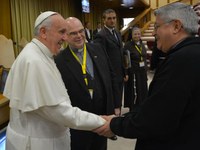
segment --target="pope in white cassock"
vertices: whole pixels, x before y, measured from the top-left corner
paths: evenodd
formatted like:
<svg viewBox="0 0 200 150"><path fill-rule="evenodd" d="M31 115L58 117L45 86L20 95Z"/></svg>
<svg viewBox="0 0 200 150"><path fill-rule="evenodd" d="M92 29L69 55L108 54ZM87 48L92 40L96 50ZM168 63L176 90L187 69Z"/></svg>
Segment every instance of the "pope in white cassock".
<svg viewBox="0 0 200 150"><path fill-rule="evenodd" d="M4 96L10 99L10 121L7 129L6 150L70 150L70 137L69 128L84 130L92 130L103 125L106 121L100 117L94 114L83 111L76 107L72 107L65 87L53 59L53 55L56 55L59 51L66 37L66 31L65 20L59 13L48 11L39 15L35 22L35 38L28 44L25 47L17 58L12 66L8 76L4 92Z"/></svg>

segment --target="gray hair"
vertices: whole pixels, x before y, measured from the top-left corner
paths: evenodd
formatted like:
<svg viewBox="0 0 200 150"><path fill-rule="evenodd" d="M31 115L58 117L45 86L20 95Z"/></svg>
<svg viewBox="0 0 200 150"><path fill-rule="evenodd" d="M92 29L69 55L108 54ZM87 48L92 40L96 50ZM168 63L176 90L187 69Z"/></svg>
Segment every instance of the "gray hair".
<svg viewBox="0 0 200 150"><path fill-rule="evenodd" d="M111 9L106 9L103 13L103 19L107 18L106 17L106 14L115 13L116 14L115 10Z"/></svg>
<svg viewBox="0 0 200 150"><path fill-rule="evenodd" d="M51 16L53 15L50 16L47 18L40 24L38 26L34 28L34 35L37 36L38 36L41 28L44 27L48 29L50 28L52 24L52 21Z"/></svg>
<svg viewBox="0 0 200 150"><path fill-rule="evenodd" d="M132 28L132 32L136 30L140 30L140 28L135 26L135 27Z"/></svg>
<svg viewBox="0 0 200 150"><path fill-rule="evenodd" d="M161 17L161 19L165 22L169 22L173 20L178 20L182 23L183 27L184 30L189 34L194 34L198 32L199 25L198 24L198 17L195 12L191 6L183 3L178 2L176 3L168 4L168 5L161 7L156 10L155 9L154 15L157 16Z"/></svg>

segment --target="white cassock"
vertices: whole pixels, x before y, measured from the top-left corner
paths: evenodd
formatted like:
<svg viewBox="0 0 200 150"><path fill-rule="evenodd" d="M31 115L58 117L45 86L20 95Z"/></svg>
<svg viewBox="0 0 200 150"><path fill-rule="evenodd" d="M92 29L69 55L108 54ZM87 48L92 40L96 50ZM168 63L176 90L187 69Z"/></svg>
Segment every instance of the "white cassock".
<svg viewBox="0 0 200 150"><path fill-rule="evenodd" d="M72 107L70 100L60 74L53 59L53 56L47 47L38 40L34 39L28 44L27 44L14 63L9 73L3 95L10 99L10 121L7 130L6 149L9 150L70 150L70 137L69 128L84 130L92 130L104 124L105 120L94 114L83 111L76 107Z"/></svg>

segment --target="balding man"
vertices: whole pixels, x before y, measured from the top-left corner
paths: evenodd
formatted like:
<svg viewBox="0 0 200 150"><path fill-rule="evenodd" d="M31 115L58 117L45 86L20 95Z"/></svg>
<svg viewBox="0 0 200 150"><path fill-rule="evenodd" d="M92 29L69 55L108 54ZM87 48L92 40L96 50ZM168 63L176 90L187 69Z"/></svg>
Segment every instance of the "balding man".
<svg viewBox="0 0 200 150"><path fill-rule="evenodd" d="M66 19L66 24L67 34L66 41L68 44L67 48L60 53L55 59L58 68L61 74L71 101L73 106L79 107L80 109L88 111L99 115L110 114L114 114L114 109L119 108L121 103L118 99L114 93L117 92L117 84L115 80L116 78L112 70L108 57L105 53L105 51L99 44L89 43L85 43L85 35L84 28L81 22L77 18L71 17ZM71 129L71 146L72 150L107 150L107 138L91 132Z"/></svg>

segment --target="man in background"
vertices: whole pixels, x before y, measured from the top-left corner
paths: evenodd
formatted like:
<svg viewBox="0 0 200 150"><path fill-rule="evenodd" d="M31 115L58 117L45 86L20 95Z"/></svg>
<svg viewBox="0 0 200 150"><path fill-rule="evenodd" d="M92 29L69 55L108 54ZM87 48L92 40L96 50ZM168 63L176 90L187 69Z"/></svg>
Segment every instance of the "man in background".
<svg viewBox="0 0 200 150"><path fill-rule="evenodd" d="M6 134L6 150L70 150L70 137L69 128L85 130L92 130L104 124L104 120L100 116L83 111L76 107L72 107L70 100L60 74L54 62L53 55L59 53L60 48L66 37L66 31L65 20L60 14L51 11L47 11L38 16L35 22L34 34L35 36L30 43L27 44L17 58L11 68L7 80L3 95L9 99L10 99L10 120ZM82 100L81 96L78 100Z"/></svg>
<svg viewBox="0 0 200 150"><path fill-rule="evenodd" d="M85 22L85 34L87 42L90 43L92 40L92 33L91 26L90 22L86 21L88 22Z"/></svg>
<svg viewBox="0 0 200 150"><path fill-rule="evenodd" d="M101 30L101 31L96 34L94 41L95 43L99 43L104 47L109 58L111 62L112 67L114 68L115 73L117 77L117 81L118 85L119 93L115 93L115 94L122 103L123 82L124 74L123 60L122 43L121 34L115 29L116 25L117 18L116 13L113 9L108 9L103 12L103 18L104 26ZM115 109L115 113L116 115L120 115L121 113L121 109Z"/></svg>
<svg viewBox="0 0 200 150"><path fill-rule="evenodd" d="M66 41L68 44L67 48L62 51L55 59L58 68L61 74L71 101L73 106L79 107L80 109L94 113L99 115L110 114L108 115L114 114L114 109L119 109L121 103L115 94L117 91L117 85L115 79L116 78L104 49L98 44L90 43L85 43L85 35L84 28L82 24L78 18L70 17L66 19L67 36ZM96 133L78 130L71 129L71 146L72 150L107 150L107 138L100 136Z"/></svg>
<svg viewBox="0 0 200 150"><path fill-rule="evenodd" d="M197 32L199 27L198 22L198 17L190 5L179 3L172 3L159 8L154 13L156 17L155 28L153 33L157 40L157 48L166 53L166 58L156 71L153 79L150 85L148 96L141 107L139 111L135 114L131 112L121 117L117 117L110 119L113 117L106 117L111 122L96 131L101 135L110 136L114 134L128 138L137 138L136 149L137 150L200 150L200 144L199 146L200 136L199 137L200 130L200 93L200 58L200 38L194 36Z"/></svg>
<svg viewBox="0 0 200 150"><path fill-rule="evenodd" d="M101 22L97 22L97 27L94 31L93 29L93 39L94 39L97 33L101 31Z"/></svg>

